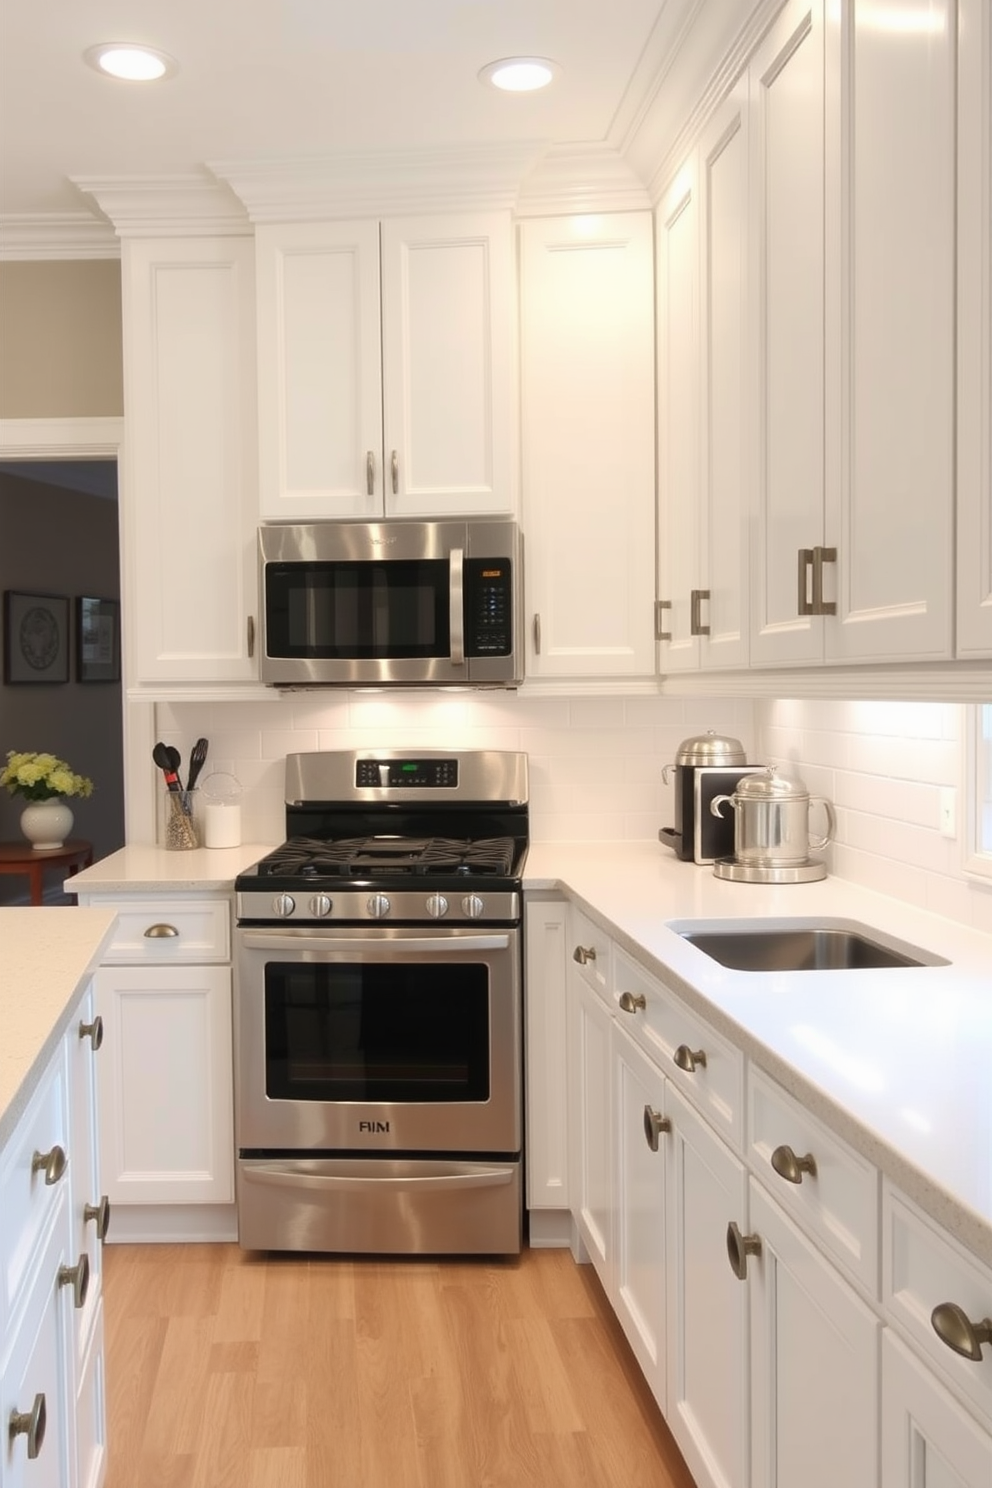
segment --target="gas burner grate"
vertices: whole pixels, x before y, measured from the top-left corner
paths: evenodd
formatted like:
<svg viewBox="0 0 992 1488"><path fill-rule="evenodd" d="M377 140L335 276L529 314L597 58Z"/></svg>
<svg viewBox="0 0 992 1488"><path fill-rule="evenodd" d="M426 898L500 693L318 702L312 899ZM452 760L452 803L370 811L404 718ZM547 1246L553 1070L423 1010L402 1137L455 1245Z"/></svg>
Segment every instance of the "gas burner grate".
<svg viewBox="0 0 992 1488"><path fill-rule="evenodd" d="M476 875L508 876L512 869L515 847L513 838L476 839L412 838L385 835L342 839L292 838L257 865L260 874L309 877L364 877L389 874L427 875L445 873Z"/></svg>

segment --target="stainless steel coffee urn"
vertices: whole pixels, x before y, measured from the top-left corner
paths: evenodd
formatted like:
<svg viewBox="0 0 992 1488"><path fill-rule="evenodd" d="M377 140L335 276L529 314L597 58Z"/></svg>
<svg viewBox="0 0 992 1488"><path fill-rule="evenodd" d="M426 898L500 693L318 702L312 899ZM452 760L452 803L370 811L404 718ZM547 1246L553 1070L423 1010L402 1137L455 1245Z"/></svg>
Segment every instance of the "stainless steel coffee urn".
<svg viewBox="0 0 992 1488"><path fill-rule="evenodd" d="M660 828L659 840L672 848L681 860L709 863L733 853L733 820L713 816L709 809L710 800L719 792L732 792L742 776L762 767L747 766L744 747L738 739L719 735L712 730L684 740L678 747L674 764L665 766L661 775L665 784L674 776L674 826Z"/></svg>

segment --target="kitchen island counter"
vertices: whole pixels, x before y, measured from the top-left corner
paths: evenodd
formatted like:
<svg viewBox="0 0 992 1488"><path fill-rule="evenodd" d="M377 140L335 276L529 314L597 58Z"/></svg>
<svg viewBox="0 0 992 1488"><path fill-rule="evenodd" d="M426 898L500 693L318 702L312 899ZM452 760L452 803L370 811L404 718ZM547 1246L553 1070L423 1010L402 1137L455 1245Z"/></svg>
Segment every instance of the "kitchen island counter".
<svg viewBox="0 0 992 1488"><path fill-rule="evenodd" d="M736 1043L748 1056L879 1169L977 1256L992 1262L992 936L835 877L811 884L763 886L717 879L709 867L686 864L651 842L532 844L526 865L525 888L532 894L557 890L567 895L626 951ZM685 940L673 924L735 920L745 929L756 919L825 919L852 922L945 959L948 964L844 971L744 972L727 969Z"/></svg>
<svg viewBox="0 0 992 1488"><path fill-rule="evenodd" d="M0 1049L0 1148L6 1143L63 1034L86 978L95 970L113 933L116 916L111 910L61 907L11 907L0 909Z"/></svg>

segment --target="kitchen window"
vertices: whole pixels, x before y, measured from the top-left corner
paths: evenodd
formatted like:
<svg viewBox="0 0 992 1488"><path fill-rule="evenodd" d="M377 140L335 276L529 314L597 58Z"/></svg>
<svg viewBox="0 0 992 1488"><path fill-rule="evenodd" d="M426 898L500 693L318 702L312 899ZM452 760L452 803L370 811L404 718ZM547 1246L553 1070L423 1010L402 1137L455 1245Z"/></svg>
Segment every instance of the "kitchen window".
<svg viewBox="0 0 992 1488"><path fill-rule="evenodd" d="M969 794L974 804L969 813L969 849L966 867L969 872L992 877L992 702L970 708L969 747Z"/></svg>

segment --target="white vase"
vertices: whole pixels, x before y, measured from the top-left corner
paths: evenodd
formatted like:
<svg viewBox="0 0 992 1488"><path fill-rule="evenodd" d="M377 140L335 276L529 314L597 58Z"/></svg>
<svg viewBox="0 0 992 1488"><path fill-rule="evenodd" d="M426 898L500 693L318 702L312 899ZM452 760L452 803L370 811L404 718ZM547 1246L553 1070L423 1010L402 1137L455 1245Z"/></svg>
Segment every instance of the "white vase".
<svg viewBox="0 0 992 1488"><path fill-rule="evenodd" d="M72 829L74 819L72 811L61 798L52 798L45 801L30 803L23 809L20 823L23 834L31 843L34 850L61 848Z"/></svg>

